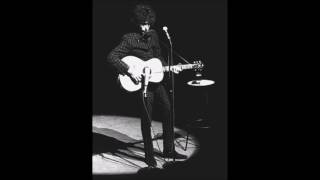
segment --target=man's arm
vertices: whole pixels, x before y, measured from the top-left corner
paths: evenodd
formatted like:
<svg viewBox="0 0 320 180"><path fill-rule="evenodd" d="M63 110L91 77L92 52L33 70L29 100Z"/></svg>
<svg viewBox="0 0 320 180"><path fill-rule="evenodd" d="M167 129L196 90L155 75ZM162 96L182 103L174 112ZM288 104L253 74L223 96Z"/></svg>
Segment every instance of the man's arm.
<svg viewBox="0 0 320 180"><path fill-rule="evenodd" d="M128 35L124 35L121 40L120 44L117 46L108 54L106 59L108 63L116 69L118 73L123 74L127 74L129 67L126 63L122 62L121 59L126 56L127 56L130 51L130 47Z"/></svg>
<svg viewBox="0 0 320 180"><path fill-rule="evenodd" d="M134 71L134 69L129 67L127 64L120 60L124 57L127 56L128 56L131 49L132 48L130 44L133 44L129 42L134 40L132 39L135 39L131 36L127 34L122 37L122 40L119 45L112 50L107 57L107 62L108 62L116 69L119 74L128 75L135 83L139 83L137 82L141 81L141 72Z"/></svg>

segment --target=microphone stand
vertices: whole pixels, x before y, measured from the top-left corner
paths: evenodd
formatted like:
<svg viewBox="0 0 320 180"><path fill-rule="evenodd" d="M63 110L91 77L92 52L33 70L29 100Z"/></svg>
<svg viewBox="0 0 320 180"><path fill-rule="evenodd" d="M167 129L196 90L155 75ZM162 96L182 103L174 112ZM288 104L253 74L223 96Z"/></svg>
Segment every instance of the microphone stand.
<svg viewBox="0 0 320 180"><path fill-rule="evenodd" d="M175 110L174 91L175 93L174 86L175 88L174 79L174 73L175 72L171 71L171 66L173 66L173 52L172 43L170 38L168 38L170 43L170 55L168 59L169 73L169 78L171 81L171 87L170 91L171 95L171 108L170 113L171 121L173 129L173 138L176 138L175 137L174 129L175 121ZM176 163L179 163L176 160L175 156L173 156L173 161L171 162L166 162L163 166L164 169L169 169L175 167ZM175 143L174 145L175 140L173 139L172 148L174 154L175 152Z"/></svg>
<svg viewBox="0 0 320 180"><path fill-rule="evenodd" d="M171 84L169 92L171 93L171 109L170 111L171 121L173 129L173 138L175 138L174 132L175 118L175 108L174 88L175 87L174 80L174 72L171 71L171 66L173 66L173 49L172 45L171 38L168 38L170 45L170 55L168 59L169 71L169 80L171 80ZM173 150L172 154L173 153L175 152L174 143L174 139L172 145L171 149ZM175 155L173 158L173 162L175 162Z"/></svg>
<svg viewBox="0 0 320 180"><path fill-rule="evenodd" d="M171 101L170 116L173 133L173 141L171 149L173 150L173 161L171 162L166 162L163 166L164 169L169 169L175 167L179 161L176 161L175 152L175 135L174 131L175 119L175 86L174 73L171 69L171 68L174 64L173 59L173 53L175 53L183 60L189 64L191 64L190 63L178 54L175 52L173 50L172 42L170 37L168 33L165 29L162 29L166 32L170 45L170 53L168 53L168 59L169 75L169 80L171 80L171 85L169 89L169 91L171 94ZM166 46L166 44L160 40L159 41L164 45L165 45L167 49L169 49L168 46Z"/></svg>

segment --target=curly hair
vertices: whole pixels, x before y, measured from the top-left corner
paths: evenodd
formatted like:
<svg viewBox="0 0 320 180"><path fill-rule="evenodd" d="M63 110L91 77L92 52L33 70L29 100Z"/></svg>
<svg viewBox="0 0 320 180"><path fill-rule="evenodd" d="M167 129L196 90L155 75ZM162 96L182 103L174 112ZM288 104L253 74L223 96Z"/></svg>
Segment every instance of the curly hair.
<svg viewBox="0 0 320 180"><path fill-rule="evenodd" d="M155 22L156 18L156 14L155 12L150 5L146 4L138 4L134 7L133 12L133 17L131 19L132 22L137 25L144 24L146 22L152 26Z"/></svg>

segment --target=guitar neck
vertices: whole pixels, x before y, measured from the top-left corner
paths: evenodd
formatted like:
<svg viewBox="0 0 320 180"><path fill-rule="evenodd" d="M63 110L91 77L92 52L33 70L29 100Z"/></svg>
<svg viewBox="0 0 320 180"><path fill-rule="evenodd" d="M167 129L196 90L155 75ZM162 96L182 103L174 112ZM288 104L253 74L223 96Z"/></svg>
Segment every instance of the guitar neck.
<svg viewBox="0 0 320 180"><path fill-rule="evenodd" d="M183 70L188 69L192 69L197 65L195 64L186 64L184 65L178 65L170 66L171 68L175 67L179 67ZM164 66L163 68L164 72L168 72L169 70L169 66Z"/></svg>

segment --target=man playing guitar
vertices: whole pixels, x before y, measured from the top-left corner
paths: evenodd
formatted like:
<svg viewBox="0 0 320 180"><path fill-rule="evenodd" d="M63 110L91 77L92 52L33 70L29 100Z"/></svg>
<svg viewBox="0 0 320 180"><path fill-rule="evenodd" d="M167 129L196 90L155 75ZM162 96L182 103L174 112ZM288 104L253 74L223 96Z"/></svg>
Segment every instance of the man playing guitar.
<svg viewBox="0 0 320 180"><path fill-rule="evenodd" d="M123 61L121 59L127 56L134 56L144 61L148 61L149 59L156 58L160 59L162 66L167 65L162 56L157 33L154 29L150 29L153 25L155 23L156 15L153 9L149 5L139 4L134 7L132 21L138 31L125 34L122 38L120 44L113 49L107 56L107 62L117 70L119 74L128 76L136 83L143 82L143 71L138 71ZM148 111L147 113L141 100L139 102L141 109L141 127L145 152L145 162L150 167L156 167L157 163L154 157L153 146L150 127L151 125L148 116L152 118L152 111L159 111L160 119L162 120L163 130L163 157L179 159L185 159L187 156L177 153L174 148L174 128L170 116L170 106L171 106L168 95L165 88L161 83L149 83L147 91L147 96L145 102ZM173 72L178 73L182 70L178 65L172 68ZM140 99L144 98L141 93L137 93Z"/></svg>

